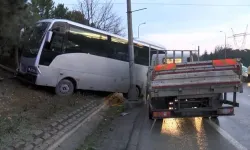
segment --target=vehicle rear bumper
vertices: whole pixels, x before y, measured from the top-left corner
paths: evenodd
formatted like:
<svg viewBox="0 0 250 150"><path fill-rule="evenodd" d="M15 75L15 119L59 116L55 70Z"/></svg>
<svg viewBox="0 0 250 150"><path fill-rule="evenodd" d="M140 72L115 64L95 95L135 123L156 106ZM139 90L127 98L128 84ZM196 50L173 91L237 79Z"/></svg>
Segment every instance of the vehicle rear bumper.
<svg viewBox="0 0 250 150"><path fill-rule="evenodd" d="M234 107L222 107L215 110L203 110L199 109L195 110L196 109L190 110L180 110L176 111L172 110L171 111L167 109L157 110L152 110L152 113L153 119L157 119L172 118L177 118L194 117L205 117L222 116L231 116L235 115L234 112Z"/></svg>

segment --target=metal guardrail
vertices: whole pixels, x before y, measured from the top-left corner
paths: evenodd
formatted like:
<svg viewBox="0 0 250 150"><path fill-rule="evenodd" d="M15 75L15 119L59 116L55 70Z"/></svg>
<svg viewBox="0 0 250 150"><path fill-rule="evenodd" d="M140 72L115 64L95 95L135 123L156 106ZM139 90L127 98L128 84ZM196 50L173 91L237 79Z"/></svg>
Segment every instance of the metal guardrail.
<svg viewBox="0 0 250 150"><path fill-rule="evenodd" d="M198 62L200 59L200 48L199 45L197 50L153 50L152 51L150 47L149 54L149 66L153 65L151 63L151 54L153 55L155 53L151 53L157 51L156 52L157 56L156 57L156 64L159 64L159 53L164 54L165 54L165 58L168 58L168 52L173 52L173 57L170 57L173 59L173 63L175 63L176 56L176 52L181 52L181 58L183 61L184 57L184 53L188 52L189 54L189 58L190 58L189 62L193 62L194 60L193 56L194 56L195 53L197 56Z"/></svg>

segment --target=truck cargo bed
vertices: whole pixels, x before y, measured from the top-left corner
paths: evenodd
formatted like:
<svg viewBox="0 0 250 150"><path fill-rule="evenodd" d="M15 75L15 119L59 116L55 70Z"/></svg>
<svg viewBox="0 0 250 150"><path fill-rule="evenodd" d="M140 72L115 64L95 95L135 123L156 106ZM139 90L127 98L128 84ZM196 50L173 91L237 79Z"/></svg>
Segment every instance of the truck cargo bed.
<svg viewBox="0 0 250 150"><path fill-rule="evenodd" d="M234 92L242 92L241 73L241 66L236 60L232 62L232 58L228 63L222 63L218 60L212 61L205 61L193 62L177 64L170 64L160 65L155 67L152 73L151 86L150 88L152 97L179 96L184 95L197 95L217 93ZM220 60L224 62L226 60Z"/></svg>

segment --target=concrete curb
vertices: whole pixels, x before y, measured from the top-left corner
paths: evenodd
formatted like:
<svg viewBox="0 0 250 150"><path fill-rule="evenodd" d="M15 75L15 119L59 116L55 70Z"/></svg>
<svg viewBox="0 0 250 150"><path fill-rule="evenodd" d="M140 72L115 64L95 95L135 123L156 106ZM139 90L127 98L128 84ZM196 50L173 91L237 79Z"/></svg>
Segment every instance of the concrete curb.
<svg viewBox="0 0 250 150"><path fill-rule="evenodd" d="M61 139L73 129L77 127L81 123L85 120L87 119L87 120L97 112L104 108L107 104L103 102L102 104L98 105L95 100L93 100L72 112L68 114L62 116L45 128L33 131L29 138L18 142L13 144L13 146L9 148L12 149L16 149L21 150L19 149L27 150L31 150L35 149L44 150L52 146L50 145L60 144L60 139Z"/></svg>
<svg viewBox="0 0 250 150"><path fill-rule="evenodd" d="M88 121L95 115L106 107L107 107L107 106L106 102L104 102L101 104L96 108L93 108L95 109L90 112L91 113L86 114L86 118L82 120L79 124L74 127L74 128L63 135L62 134L61 138L56 141L55 141L53 145L49 146L47 150L53 150L57 147L65 140L77 131L82 125Z"/></svg>
<svg viewBox="0 0 250 150"><path fill-rule="evenodd" d="M129 140L126 146L126 149L124 150L134 150L138 148L140 138L141 130L143 124L146 117L143 117L145 109L145 105L144 107L143 105L140 111L136 117L134 122L133 124L132 131L131 129Z"/></svg>

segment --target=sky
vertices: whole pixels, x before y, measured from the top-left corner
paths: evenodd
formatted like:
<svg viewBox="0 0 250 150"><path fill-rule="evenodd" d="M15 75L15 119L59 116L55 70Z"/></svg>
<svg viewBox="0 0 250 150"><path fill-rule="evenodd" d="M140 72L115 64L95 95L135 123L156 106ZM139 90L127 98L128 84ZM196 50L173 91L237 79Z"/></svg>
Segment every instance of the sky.
<svg viewBox="0 0 250 150"><path fill-rule="evenodd" d="M133 13L133 32L135 39L138 35L138 25L146 21L146 24L140 26L140 39L143 39L158 43L165 46L168 50L183 50L196 49L199 45L202 54L205 50L209 52L213 51L217 45L224 46L226 33L227 44L231 46L232 48L250 48L250 35L246 37L246 43L244 47L242 47L242 44L244 37L238 37L235 42L234 38L230 38L233 34L231 27L235 33L245 33L247 25L250 23L250 4L249 0L209 0L136 0L132 0L132 10L143 8L147 8L147 9ZM114 4L114 10L123 20L123 25L127 30L126 0L113 0ZM53 0L57 3L64 3L69 9L77 9L78 0ZM176 6L170 5L163 5L166 4L201 4L224 5L249 5L244 7L236 6L192 6L180 5ZM250 28L246 31L250 33ZM98 1L104 2L104 0L100 0Z"/></svg>

